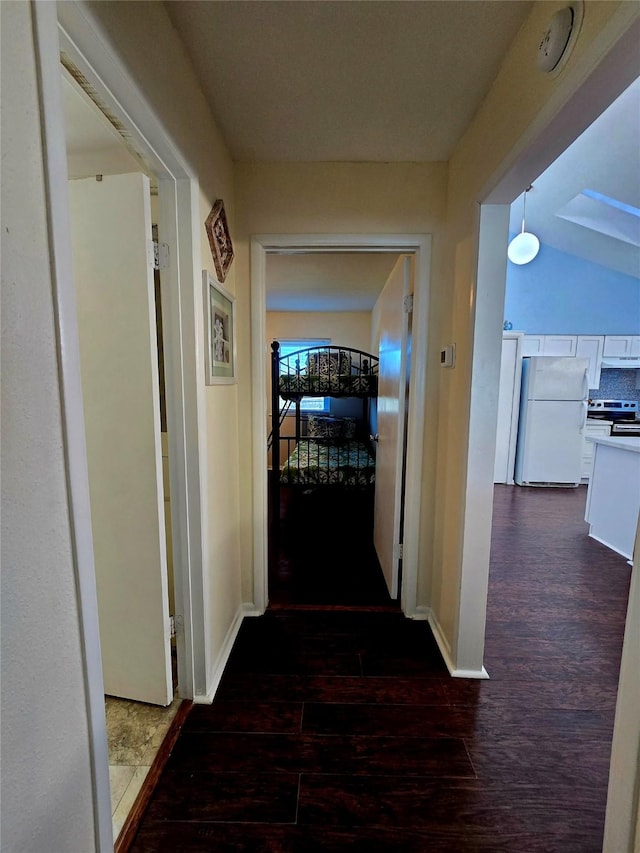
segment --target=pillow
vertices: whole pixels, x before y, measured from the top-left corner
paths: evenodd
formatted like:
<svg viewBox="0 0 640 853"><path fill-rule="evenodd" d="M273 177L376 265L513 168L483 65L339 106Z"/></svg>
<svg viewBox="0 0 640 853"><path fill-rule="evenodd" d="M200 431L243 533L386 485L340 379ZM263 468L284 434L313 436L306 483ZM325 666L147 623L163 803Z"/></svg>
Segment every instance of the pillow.
<svg viewBox="0 0 640 853"><path fill-rule="evenodd" d="M342 437L346 440L351 440L355 438L356 432L356 417L344 417L342 420Z"/></svg>
<svg viewBox="0 0 640 853"><path fill-rule="evenodd" d="M343 374L350 374L351 370L351 359L349 353L336 350L331 351L310 353L307 358L307 364L308 374L312 375L331 376Z"/></svg>
<svg viewBox="0 0 640 853"><path fill-rule="evenodd" d="M341 419L322 416L309 415L307 425L307 437L315 439L319 441L335 441L341 438L343 425Z"/></svg>

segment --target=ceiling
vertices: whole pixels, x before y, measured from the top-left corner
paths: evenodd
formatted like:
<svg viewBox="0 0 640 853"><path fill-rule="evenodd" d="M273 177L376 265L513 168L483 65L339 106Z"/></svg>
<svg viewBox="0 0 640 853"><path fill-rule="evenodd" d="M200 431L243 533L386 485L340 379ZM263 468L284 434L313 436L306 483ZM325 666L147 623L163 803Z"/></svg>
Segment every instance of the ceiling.
<svg viewBox="0 0 640 853"><path fill-rule="evenodd" d="M526 200L526 230L535 234L543 244L640 279L640 79L638 79L562 154L533 183ZM522 230L523 196L511 205L510 231L515 232ZM595 199L572 201L586 190L635 209L635 213L620 209L620 205L596 203ZM564 211L580 221L569 221L560 215ZM567 208L575 208L574 215Z"/></svg>
<svg viewBox="0 0 640 853"><path fill-rule="evenodd" d="M447 160L491 84L506 49L529 10L531 3L455 0L440 2L293 0L268 2L249 0L180 0L164 4L190 55L234 160L305 161L394 161ZM536 179L527 197L526 224L543 244L640 278L638 218L631 217L631 242L614 238L584 225L556 215L586 188L640 209L640 84L638 80L552 165ZM269 255L267 282L268 310L370 310L397 256L366 254ZM73 178L145 169L114 128L64 71L63 86L70 173ZM522 196L512 204L511 231L521 230ZM608 207L604 208L607 218L620 214Z"/></svg>
<svg viewBox="0 0 640 853"><path fill-rule="evenodd" d="M322 0L229 0L225 2L203 2L199 0L168 0L164 4L198 74L204 92L234 160L251 161L447 161L494 80L505 52L533 5L527 0L429 0L425 2Z"/></svg>
<svg viewBox="0 0 640 853"><path fill-rule="evenodd" d="M316 253L303 254L268 254L266 270L267 294L267 311L371 311L398 258L398 253Z"/></svg>

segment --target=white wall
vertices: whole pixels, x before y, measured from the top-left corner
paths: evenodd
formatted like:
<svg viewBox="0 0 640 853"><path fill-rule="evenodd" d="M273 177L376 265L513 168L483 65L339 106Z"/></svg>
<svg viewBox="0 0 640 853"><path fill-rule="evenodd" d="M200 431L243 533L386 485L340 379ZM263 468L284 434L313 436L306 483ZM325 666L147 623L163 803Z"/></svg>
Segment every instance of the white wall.
<svg viewBox="0 0 640 853"><path fill-rule="evenodd" d="M73 561L61 418L61 401L54 324L50 252L47 231L39 113L30 3L1 3L0 7L2 38L2 442L2 795L2 851L27 853L86 853L95 849L86 698Z"/></svg>

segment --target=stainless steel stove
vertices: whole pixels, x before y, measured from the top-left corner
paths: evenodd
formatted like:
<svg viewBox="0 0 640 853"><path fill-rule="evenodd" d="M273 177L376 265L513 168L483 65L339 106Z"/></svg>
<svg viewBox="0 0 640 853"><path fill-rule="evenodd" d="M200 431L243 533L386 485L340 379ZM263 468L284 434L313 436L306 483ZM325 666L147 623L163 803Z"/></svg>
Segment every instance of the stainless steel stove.
<svg viewBox="0 0 640 853"><path fill-rule="evenodd" d="M588 403L588 418L612 421L611 435L625 435L640 436L640 408L637 401L629 400L608 400L590 399Z"/></svg>

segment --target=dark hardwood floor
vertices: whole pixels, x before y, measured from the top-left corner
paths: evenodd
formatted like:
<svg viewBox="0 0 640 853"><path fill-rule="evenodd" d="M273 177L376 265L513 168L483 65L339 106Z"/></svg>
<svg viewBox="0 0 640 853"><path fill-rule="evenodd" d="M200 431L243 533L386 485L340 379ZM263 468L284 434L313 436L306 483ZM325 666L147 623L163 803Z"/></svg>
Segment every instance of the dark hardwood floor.
<svg viewBox="0 0 640 853"><path fill-rule="evenodd" d="M316 489L292 488L282 486L280 490L279 515L275 522L270 508L271 523L269 573L269 601L272 608L293 605L316 605L399 609L399 604L390 598L373 543L373 490L343 490L332 487ZM272 527L276 521L279 528Z"/></svg>
<svg viewBox="0 0 640 853"><path fill-rule="evenodd" d="M601 853L611 741L630 569L625 560L589 538L583 516L586 489L564 490L496 486L486 648L487 681L451 679L425 622L407 620L398 612L281 608L244 621L212 706L193 706L153 795L131 849L136 852L257 851L287 853L403 851L429 853Z"/></svg>

